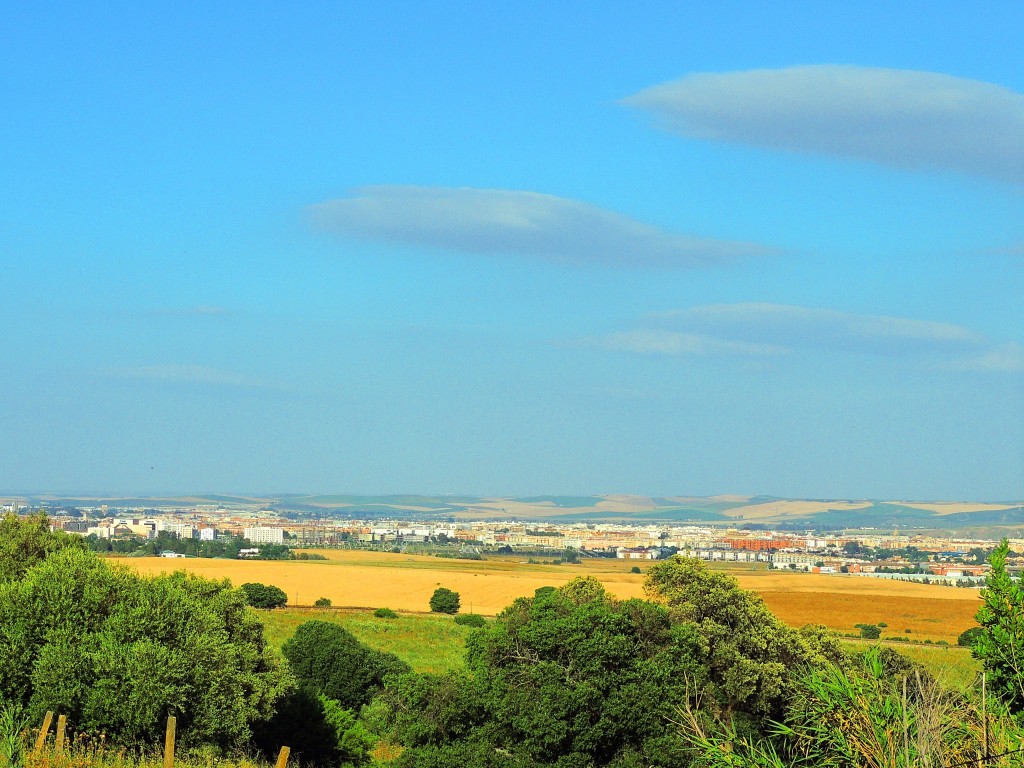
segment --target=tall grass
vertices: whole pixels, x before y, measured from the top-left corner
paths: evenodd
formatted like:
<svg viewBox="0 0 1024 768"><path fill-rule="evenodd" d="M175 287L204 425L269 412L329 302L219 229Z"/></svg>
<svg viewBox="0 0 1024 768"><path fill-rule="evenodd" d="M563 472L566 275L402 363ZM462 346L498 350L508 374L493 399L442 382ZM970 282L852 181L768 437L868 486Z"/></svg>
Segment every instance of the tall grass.
<svg viewBox="0 0 1024 768"><path fill-rule="evenodd" d="M955 765L980 765L983 754L998 755L1020 747L1024 731L995 701L983 708L980 700L946 688L930 676L916 672L894 679L887 674L877 654L867 654L863 668L845 668L835 665L805 673L799 680L784 722L769 723L766 735L743 734L733 721L717 720L697 705L680 710L678 726L696 765L711 768L942 768ZM983 764L990 766L1024 766L1022 755L1010 755Z"/></svg>

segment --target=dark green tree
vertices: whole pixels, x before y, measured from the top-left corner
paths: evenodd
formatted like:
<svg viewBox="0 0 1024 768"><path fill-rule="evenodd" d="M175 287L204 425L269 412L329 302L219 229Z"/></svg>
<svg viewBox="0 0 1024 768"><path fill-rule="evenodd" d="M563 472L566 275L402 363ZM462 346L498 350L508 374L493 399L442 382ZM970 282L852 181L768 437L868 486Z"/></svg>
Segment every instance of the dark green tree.
<svg viewBox="0 0 1024 768"><path fill-rule="evenodd" d="M408 747L399 760L398 766L444 765L619 766L665 766L678 764L678 740L667 726L677 707L706 686L707 678L698 662L700 641L690 627L672 626L668 608L643 600L614 601L595 579L581 578L558 589L542 589L532 598L521 598L468 639L467 672L442 676L405 676L384 692L391 711L392 735Z"/></svg>
<svg viewBox="0 0 1024 768"><path fill-rule="evenodd" d="M309 621L300 625L294 636L285 643L282 650L300 685L315 693L328 697L345 709L356 710L369 702L375 693L381 689L387 676L408 673L411 668L396 656L372 649L358 641L352 633L337 624L323 621Z"/></svg>
<svg viewBox="0 0 1024 768"><path fill-rule="evenodd" d="M47 709L67 714L71 723L85 732L106 732L111 742L134 747L158 741L167 715L176 715L181 736L193 745L211 744L226 748L242 746L250 737L252 722L269 717L277 700L292 686L291 678L264 640L261 623L245 604L242 594L226 581L211 581L178 573L148 579L102 561L93 553L70 547L56 551L26 571L22 579L0 583L0 699L26 706L35 723Z"/></svg>
<svg viewBox="0 0 1024 768"><path fill-rule="evenodd" d="M798 632L779 621L758 596L740 589L735 578L711 571L699 560L676 556L649 567L645 580L645 590L650 596L665 601L675 622L688 627L700 638L699 662L711 678L714 700L727 718L737 711L760 718L766 715L780 716L790 692L791 670L815 665L827 659L842 662L843 655L836 640L812 628Z"/></svg>
<svg viewBox="0 0 1024 768"><path fill-rule="evenodd" d="M274 715L269 721L259 724L254 730L253 743L268 761L273 760L282 744L289 745L296 762L305 766L320 766L324 768L345 768L361 766L369 762L370 752L375 740L352 711L341 707L339 703L301 686L280 702Z"/></svg>
<svg viewBox="0 0 1024 768"><path fill-rule="evenodd" d="M1015 713L1024 710L1024 590L1019 579L1012 578L1006 569L1006 559L1009 553L1008 541L1004 539L988 558L992 569L986 577L986 586L981 592L982 604L975 615L981 629L974 646L974 652L988 674L989 690L997 694Z"/></svg>
<svg viewBox="0 0 1024 768"><path fill-rule="evenodd" d="M287 602L287 594L277 586L258 583L244 583L240 588L250 606L262 609L272 609L285 606Z"/></svg>
<svg viewBox="0 0 1024 768"><path fill-rule="evenodd" d="M981 627L975 626L967 629L958 636L957 642L957 646L973 648L975 645L979 637L984 631Z"/></svg>
<svg viewBox="0 0 1024 768"><path fill-rule="evenodd" d="M881 629L879 626L872 624L859 624L861 638L871 640L879 639L881 636Z"/></svg>
<svg viewBox="0 0 1024 768"><path fill-rule="evenodd" d="M444 587L438 587L430 598L429 605L432 612L455 614L459 611L460 605L460 597L458 593Z"/></svg>

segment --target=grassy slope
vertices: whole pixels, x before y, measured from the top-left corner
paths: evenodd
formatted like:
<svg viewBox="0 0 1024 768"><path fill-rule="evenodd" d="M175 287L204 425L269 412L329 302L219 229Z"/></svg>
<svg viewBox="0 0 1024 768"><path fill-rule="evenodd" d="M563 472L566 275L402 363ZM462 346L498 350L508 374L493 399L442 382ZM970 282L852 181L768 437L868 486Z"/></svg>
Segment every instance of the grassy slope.
<svg viewBox="0 0 1024 768"><path fill-rule="evenodd" d="M470 628L455 624L452 616L445 615L404 613L395 619L376 618L371 610L349 609L324 609L320 610L289 608L259 611L264 624L268 641L278 649L292 636L299 625L307 621L316 620L337 623L351 632L361 641L374 648L393 653L411 665L415 671L438 673L460 668L463 664L463 653Z"/></svg>

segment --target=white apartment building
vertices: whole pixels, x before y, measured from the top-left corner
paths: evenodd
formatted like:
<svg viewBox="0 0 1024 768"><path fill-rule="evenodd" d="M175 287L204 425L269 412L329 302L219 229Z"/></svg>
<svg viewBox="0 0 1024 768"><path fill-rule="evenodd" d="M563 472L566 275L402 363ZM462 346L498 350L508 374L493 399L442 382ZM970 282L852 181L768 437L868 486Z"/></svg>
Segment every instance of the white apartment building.
<svg viewBox="0 0 1024 768"><path fill-rule="evenodd" d="M284 528L276 527L257 526L250 528L243 528L243 537L250 542L258 544L284 544Z"/></svg>

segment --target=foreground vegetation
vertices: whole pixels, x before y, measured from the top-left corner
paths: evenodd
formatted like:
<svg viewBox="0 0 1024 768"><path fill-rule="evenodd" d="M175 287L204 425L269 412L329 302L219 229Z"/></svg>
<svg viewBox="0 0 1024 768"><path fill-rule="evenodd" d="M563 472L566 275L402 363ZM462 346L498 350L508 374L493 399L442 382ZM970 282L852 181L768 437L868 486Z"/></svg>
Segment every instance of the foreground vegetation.
<svg viewBox="0 0 1024 768"><path fill-rule="evenodd" d="M297 762L323 766L558 768L890 766L894 768L980 764L978 757L1013 751L1024 738L1017 714L1024 705L1024 671L1017 664L1024 639L1024 595L995 554L974 651L988 672L995 697L982 697L961 650L919 646L915 651L961 662L956 673L940 675L902 653L905 644L850 643L817 625L794 629L779 621L760 598L695 560L675 559L650 565L643 576L645 596L619 601L595 577L578 577L519 599L478 628L443 614L412 616L389 611L275 609L257 612L246 605L245 590L182 573L146 578L97 558L73 538L49 532L44 520L0 520L0 764L110 766L144 765L155 755L168 715L178 718L183 765L246 765L288 743ZM69 749L31 755L31 729L48 709L68 715ZM1007 754L989 765L1023 765L1019 754Z"/></svg>

